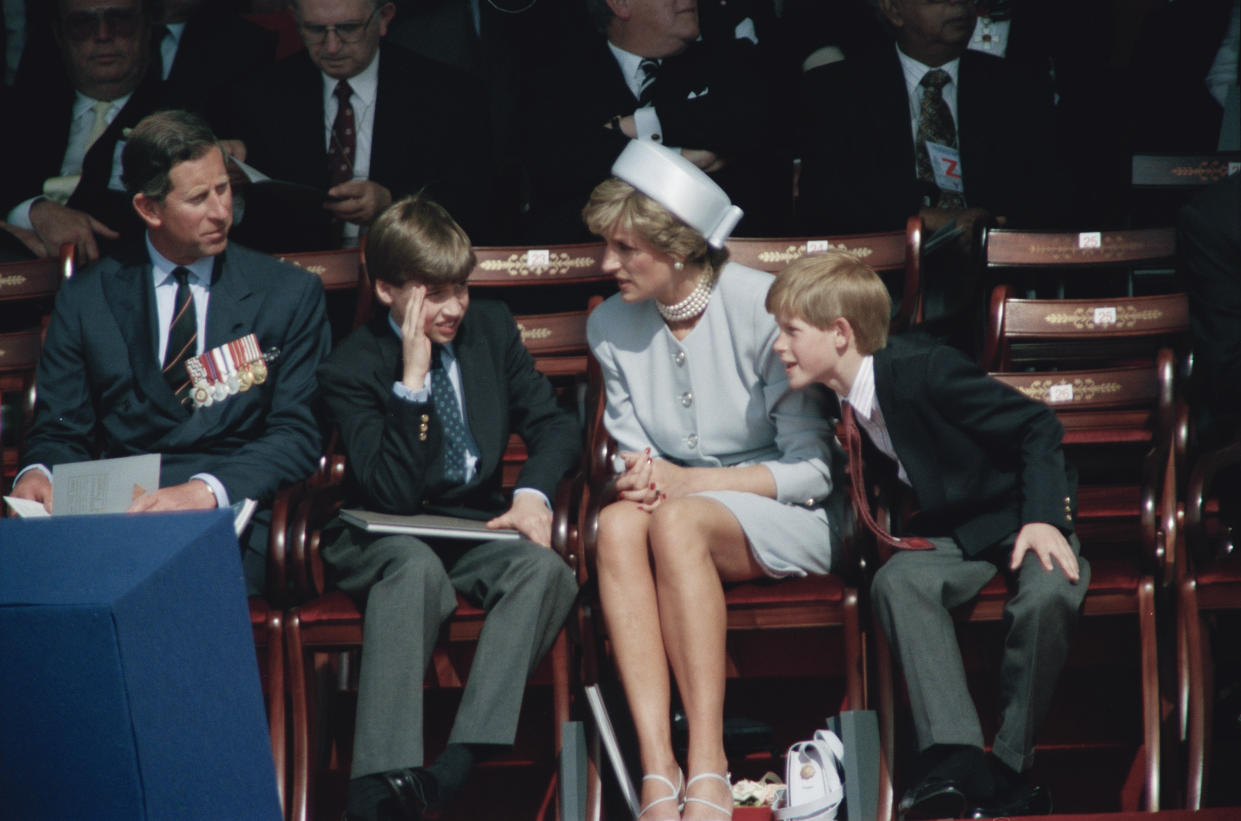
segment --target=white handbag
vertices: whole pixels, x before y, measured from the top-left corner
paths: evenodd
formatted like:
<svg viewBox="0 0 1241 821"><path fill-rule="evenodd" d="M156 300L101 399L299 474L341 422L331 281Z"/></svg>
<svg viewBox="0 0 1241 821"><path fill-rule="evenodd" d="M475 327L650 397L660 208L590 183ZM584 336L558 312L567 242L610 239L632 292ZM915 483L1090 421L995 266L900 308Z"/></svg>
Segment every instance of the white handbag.
<svg viewBox="0 0 1241 821"><path fill-rule="evenodd" d="M789 748L786 760L786 787L784 798L773 811L775 821L833 821L845 795L841 778L843 745L839 737L829 730L818 730L811 741L798 742Z"/></svg>

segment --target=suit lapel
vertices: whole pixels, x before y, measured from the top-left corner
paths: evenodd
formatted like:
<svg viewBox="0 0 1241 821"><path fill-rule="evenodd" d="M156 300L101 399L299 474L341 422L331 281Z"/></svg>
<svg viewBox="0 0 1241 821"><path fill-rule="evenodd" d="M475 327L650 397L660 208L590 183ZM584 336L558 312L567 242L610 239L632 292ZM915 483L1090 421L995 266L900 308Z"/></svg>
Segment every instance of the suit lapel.
<svg viewBox="0 0 1241 821"><path fill-rule="evenodd" d="M261 301L255 298L243 272L232 261L227 250L222 254L216 257L208 309L205 349L217 347L241 336L253 329L255 317Z"/></svg>
<svg viewBox="0 0 1241 821"><path fill-rule="evenodd" d="M480 450L478 468L476 478L490 475L503 451L503 442L497 448L495 441L498 435L499 410L503 410L507 405L499 401L495 393L505 388L495 384L492 360L483 334L471 334L468 317L463 323L454 348L461 371L465 407L469 430Z"/></svg>
<svg viewBox="0 0 1241 821"><path fill-rule="evenodd" d="M144 252L130 249L120 256L122 266L111 275L104 277L101 284L108 307L125 341L136 391L171 414L184 418L189 412L177 401L163 378L161 364L155 359L158 341L157 312L154 301L154 286L151 276L151 265Z"/></svg>
<svg viewBox="0 0 1241 821"><path fill-rule="evenodd" d="M883 420L894 449L911 480L916 491L918 487L915 476L918 466L909 464L908 455L916 453L916 449L908 446L908 438L914 434L907 411L908 404L897 399L894 388L895 380L892 370L890 348L886 346L874 353L874 367L875 399L883 416Z"/></svg>
<svg viewBox="0 0 1241 821"><path fill-rule="evenodd" d="M292 81L284 91L283 99L271 101L280 115L271 121L280 123L279 134L282 142L270 145L270 150L279 151L280 157L277 166L283 169L289 180L327 189L330 178L325 141L325 117L322 76L304 51L286 59L298 61L292 74Z"/></svg>
<svg viewBox="0 0 1241 821"><path fill-rule="evenodd" d="M401 170L411 159L420 155L417 144L420 140L419 130L410 128L411 123L403 103L409 99L411 90L407 86L418 79L402 75L399 55L389 48L381 48L377 83L370 166L368 177L375 180L401 179L406 176Z"/></svg>
<svg viewBox="0 0 1241 821"><path fill-rule="evenodd" d="M908 97L902 68L894 47L886 47L857 56L858 64L850 69L847 64L849 80L853 83L860 116L868 118L871 125L858 131L866 136L867 142L858 146L859 158L869 157L862 162L872 170L867 172L871 194L882 202L895 201L912 204L915 209L921 204L920 185L916 177L913 139Z"/></svg>
<svg viewBox="0 0 1241 821"><path fill-rule="evenodd" d="M960 64L958 95L958 143L961 159L961 170L967 204L974 203L985 201L985 194L980 194L980 182L989 179L987 151L990 135L994 135L994 130L985 120L995 108L988 102L997 99L996 94L1003 94L1003 89L992 89L991 74L984 63L989 59L968 51L962 56ZM1016 157L1011 160L1018 164L1026 162L1025 157ZM974 186L969 185L971 180L975 181Z"/></svg>

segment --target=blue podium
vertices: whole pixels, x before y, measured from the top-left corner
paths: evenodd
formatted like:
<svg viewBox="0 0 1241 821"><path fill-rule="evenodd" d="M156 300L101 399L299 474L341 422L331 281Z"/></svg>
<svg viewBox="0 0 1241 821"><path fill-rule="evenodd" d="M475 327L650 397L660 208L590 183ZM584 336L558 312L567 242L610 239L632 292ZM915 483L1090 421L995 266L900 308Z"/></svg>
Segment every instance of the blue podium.
<svg viewBox="0 0 1241 821"><path fill-rule="evenodd" d="M0 819L105 819L190 821L194 819L281 819L237 541L229 510L202 513L92 516L0 521Z"/></svg>

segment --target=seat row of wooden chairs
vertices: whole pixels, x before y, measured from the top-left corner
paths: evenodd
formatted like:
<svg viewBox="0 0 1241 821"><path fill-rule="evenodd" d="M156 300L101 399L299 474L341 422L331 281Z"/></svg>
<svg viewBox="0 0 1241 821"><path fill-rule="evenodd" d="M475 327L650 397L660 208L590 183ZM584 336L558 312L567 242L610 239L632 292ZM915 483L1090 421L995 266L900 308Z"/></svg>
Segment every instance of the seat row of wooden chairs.
<svg viewBox="0 0 1241 821"><path fill-rule="evenodd" d="M1194 607L1238 606L1236 589L1201 584L1174 549L1184 531L1211 530L1210 469L1205 467L1200 500L1187 508L1188 526L1179 529L1176 475L1189 472L1175 459L1178 415L1170 407L1175 364L1183 359L1184 296L1126 297L1077 305L1063 300L1037 304L1015 297L1010 285L994 292L985 368L998 371L1057 358L1044 335L1108 336L1138 350L1126 351L1127 370L1100 384L1097 375L1068 371L1041 382L1031 372L1004 377L1028 392L1077 398L1056 408L1066 421L1066 447L1107 448L1116 436L1141 453L1142 463L1165 464L1166 470L1138 472L1150 485L1119 492L1090 490L1082 500L1083 521L1099 518L1101 532L1139 534L1140 551L1117 550L1126 571L1097 575L1085 614L1126 612L1138 617L1142 651L1145 805L1159 806L1158 710L1148 676L1156 667L1153 621L1155 595L1176 580L1180 595L1183 732L1189 742L1205 744L1209 696L1191 671L1204 652L1189 636L1200 620ZM325 590L317 543L319 529L340 505L344 459L329 452L317 476L279 496L274 511L267 597L251 602L252 621L268 696L270 726L282 798L292 819L312 818L320 732L314 721L316 656L361 645L361 615L347 598ZM594 243L543 248L479 248L470 284L518 304L569 309L519 315L524 337L541 370L558 381L564 395L581 399L588 443L581 478L565 484L556 501L555 546L584 581L588 579L597 510L607 499L609 443L600 421L598 383L590 389L584 329L588 303L608 291L610 277L602 272L603 245ZM877 559L850 522L846 522L846 569L836 577L737 586L728 592L730 631L829 628L842 634L843 706L861 707L875 701L887 718L893 716L894 690L886 646L866 641L865 582ZM920 308L921 224L914 218L903 232L855 237L732 240L729 250L737 261L774 272L798 256L842 247L891 277L900 301L893 331L916 325ZM996 268L1035 264L1040 248L1046 251L1043 262L1102 258L1107 265L1132 264L1148 258L1134 243L1167 260L1174 258L1170 231L1063 235L996 230L987 232L983 257ZM596 679L602 642L586 601L543 665L554 684L554 738L559 751L559 725L570 713L571 681ZM320 276L331 300L340 301L346 329L370 314L370 285L359 251L285 255ZM448 630L449 645L476 638L483 613L463 603ZM452 653L440 648L432 666L432 682L455 687L463 677ZM994 618L1005 592L1002 587L984 594L967 619ZM516 441L506 456L506 482L514 480L525 453ZM1149 347L1172 344L1172 350L1140 366L1137 336ZM877 666L877 700L869 697L868 668ZM0 334L0 375L13 361ZM596 780L588 804L598 812L602 797ZM1188 756L1202 779L1205 754ZM885 815L892 809L890 780L885 776ZM71 268L67 256L54 268L62 278ZM1097 362L1073 356L1074 367L1094 367ZM0 299L10 282L0 265ZM887 749L892 750L892 724L885 718ZM1087 414L1070 423L1070 407ZM37 335L26 342L37 355Z"/></svg>

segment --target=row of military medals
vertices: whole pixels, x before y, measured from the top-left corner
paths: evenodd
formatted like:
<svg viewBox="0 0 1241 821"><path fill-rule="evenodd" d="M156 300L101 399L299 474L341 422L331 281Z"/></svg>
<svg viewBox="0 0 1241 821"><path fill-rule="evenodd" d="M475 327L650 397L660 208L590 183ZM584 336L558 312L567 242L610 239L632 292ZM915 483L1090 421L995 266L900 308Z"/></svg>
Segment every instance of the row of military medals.
<svg viewBox="0 0 1241 821"><path fill-rule="evenodd" d="M192 385L190 397L196 408L206 407L265 382L269 376L267 362L278 355L275 349L266 353L260 350L255 334L251 333L189 359L185 363Z"/></svg>

